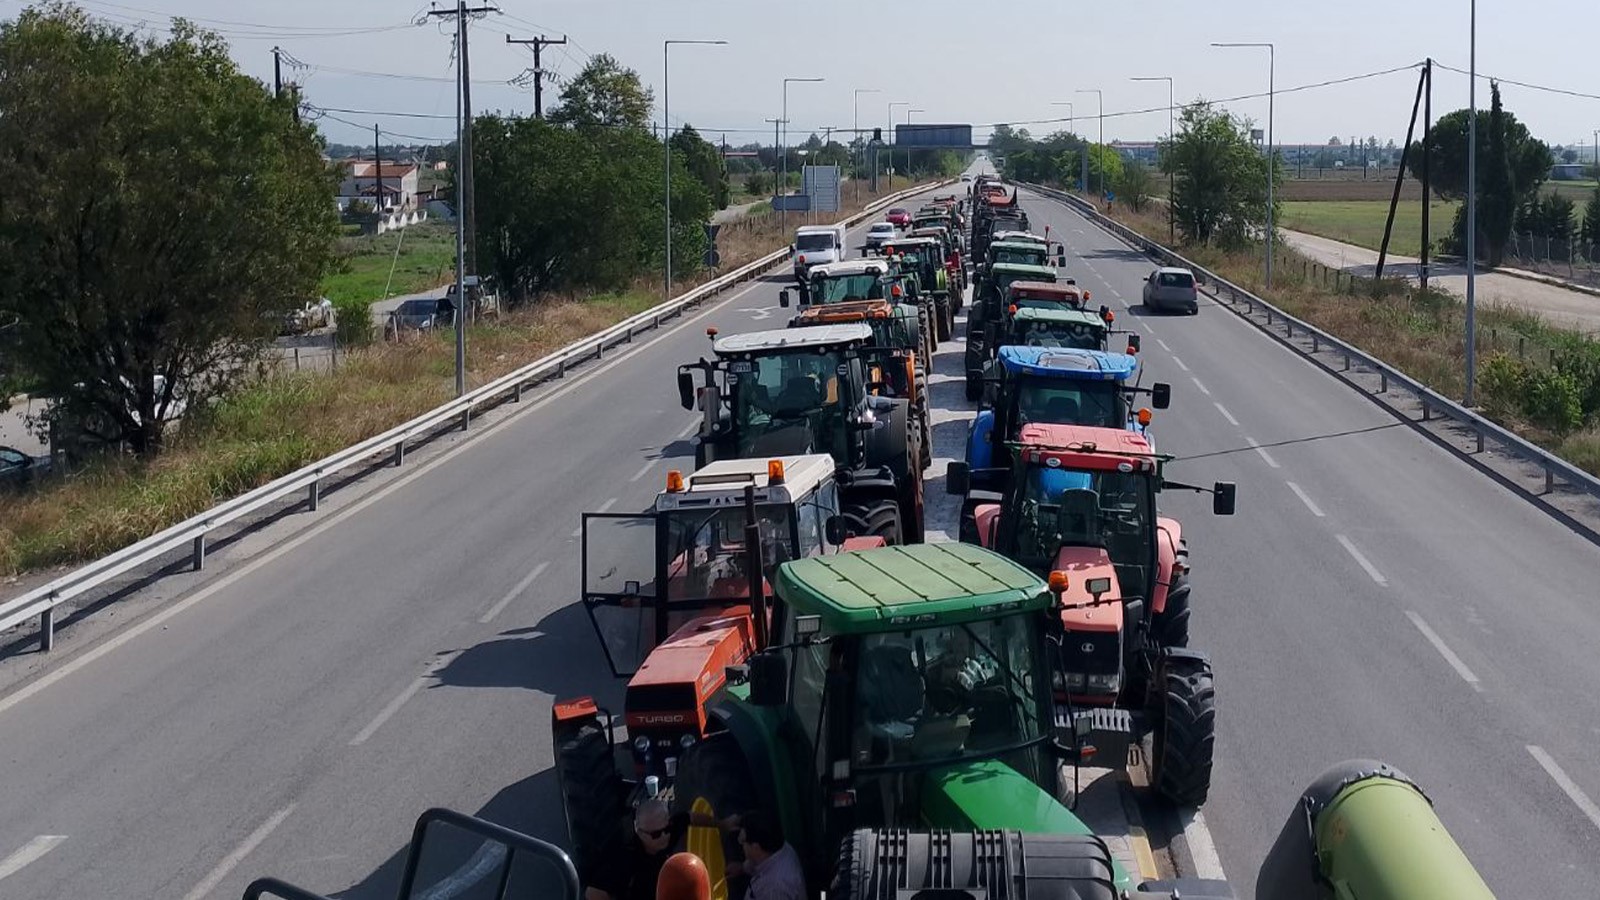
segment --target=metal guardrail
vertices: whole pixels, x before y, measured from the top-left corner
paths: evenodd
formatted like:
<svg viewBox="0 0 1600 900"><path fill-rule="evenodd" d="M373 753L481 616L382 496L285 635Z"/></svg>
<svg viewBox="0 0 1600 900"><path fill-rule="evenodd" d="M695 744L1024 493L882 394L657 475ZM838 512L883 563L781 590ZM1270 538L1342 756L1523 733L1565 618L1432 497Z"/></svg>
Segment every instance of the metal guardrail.
<svg viewBox="0 0 1600 900"><path fill-rule="evenodd" d="M1282 310L1258 296L1164 246L1103 215L1088 202L1067 193L1039 185L1024 184L1030 190L1073 207L1093 223L1141 251L1167 264L1189 268L1210 293L1242 318L1274 337L1279 337L1273 326L1283 327L1282 343L1312 357L1326 351L1342 356L1342 372L1349 372L1353 362L1380 376L1380 393L1386 393L1395 384L1419 399L1424 423L1438 414L1470 429L1475 436L1477 453L1482 453L1489 439L1515 455L1541 467L1545 475L1545 494L1554 491L1556 478L1600 500L1600 479L1465 407L1375 357ZM1291 340L1297 336L1311 339L1312 348L1309 352ZM1264 325L1253 317L1258 307L1267 314ZM1242 313L1236 307L1246 306Z"/></svg>
<svg viewBox="0 0 1600 900"><path fill-rule="evenodd" d="M0 602L0 633L36 616L39 620L41 650L52 650L57 607L168 553L189 546L193 570L203 569L207 535L286 497L305 492L309 511L318 510L322 480L383 453L392 454L394 466L403 464L406 443L458 419L463 430L469 426L474 411L500 402L507 396L519 402L524 388L548 379L563 377L567 369L587 361L601 359L606 350L631 342L636 335L652 329L725 290L767 272L789 257L788 249L781 249L563 348L400 425L214 507L6 602ZM878 210L905 199L954 183L949 180L885 196L839 224L851 228Z"/></svg>

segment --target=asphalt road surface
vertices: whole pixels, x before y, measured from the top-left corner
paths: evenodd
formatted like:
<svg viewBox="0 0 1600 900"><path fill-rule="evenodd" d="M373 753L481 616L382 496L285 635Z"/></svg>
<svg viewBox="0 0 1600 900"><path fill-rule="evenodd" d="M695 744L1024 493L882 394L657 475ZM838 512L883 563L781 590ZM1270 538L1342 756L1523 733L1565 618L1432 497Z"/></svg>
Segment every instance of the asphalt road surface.
<svg viewBox="0 0 1600 900"><path fill-rule="evenodd" d="M548 838L561 837L547 729L551 697L615 689L584 614L577 608L580 511L644 509L673 464L688 468L693 416L679 408L670 372L705 351L704 325L729 333L781 325L776 281L757 283L683 326L615 356L603 372L547 392L488 434L423 463L337 518L290 519L268 529L283 545L215 576L158 626L125 631L0 700L0 753L7 779L0 810L0 897L235 897L250 878L268 873L350 899L391 897L412 820L426 806L445 805ZM1067 241L1071 273L1145 336L1146 376L1173 383L1175 407L1157 414L1156 435L1177 480L1239 482L1239 516L1214 520L1204 497L1170 493L1164 511L1182 519L1195 558L1195 644L1213 653L1222 703L1216 786L1204 814L1228 877L1249 897L1253 871L1300 790L1327 766L1348 757L1377 756L1416 776L1495 891L1505 896L1552 896L1586 883L1600 849L1600 722L1595 721L1598 550L1209 301L1195 317L1146 317L1128 309L1149 264L1057 203L1028 201L1035 228ZM959 453L966 422L949 342L936 369L936 466Z"/></svg>

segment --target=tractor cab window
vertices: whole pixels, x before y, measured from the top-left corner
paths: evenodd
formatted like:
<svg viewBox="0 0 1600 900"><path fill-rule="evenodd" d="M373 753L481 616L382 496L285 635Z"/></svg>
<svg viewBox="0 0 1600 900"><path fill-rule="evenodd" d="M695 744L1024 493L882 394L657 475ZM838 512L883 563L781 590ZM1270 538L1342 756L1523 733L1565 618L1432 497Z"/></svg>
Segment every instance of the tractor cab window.
<svg viewBox="0 0 1600 900"><path fill-rule="evenodd" d="M848 378L839 371L851 371L840 350L785 353L730 364L730 376L741 458L754 458L827 452L839 461L850 460L847 424L852 398Z"/></svg>
<svg viewBox="0 0 1600 900"><path fill-rule="evenodd" d="M1036 249L1006 248L1002 247L993 251L992 263L1006 263L1026 265L1045 265L1047 261L1047 255L1043 247Z"/></svg>
<svg viewBox="0 0 1600 900"><path fill-rule="evenodd" d="M1125 427L1127 419L1124 396L1117 382L1111 381L1052 378L1022 375L1016 391L1015 411L1017 427L1030 423L1049 424L1071 424L1115 428Z"/></svg>
<svg viewBox="0 0 1600 900"><path fill-rule="evenodd" d="M1019 323L1015 343L1024 346L1035 346L1093 350L1103 349L1105 345L1105 330L1087 323L1073 322L1032 321Z"/></svg>
<svg viewBox="0 0 1600 900"><path fill-rule="evenodd" d="M907 824L906 782L903 773L972 759L998 757L1035 781L1043 776L1037 743L1045 735L1044 716L1033 674L1043 669L1035 620L1024 614L997 619L862 636L854 671L853 770L861 777L857 804L876 809L890 827Z"/></svg>
<svg viewBox="0 0 1600 900"><path fill-rule="evenodd" d="M1026 566L1041 571L1050 568L1062 546L1104 547L1111 559L1124 598L1148 597L1153 549L1150 539L1154 526L1154 502L1149 475L1108 471L1066 470L1041 466L1030 466L1016 492L1013 557Z"/></svg>
<svg viewBox="0 0 1600 900"><path fill-rule="evenodd" d="M714 509L675 510L667 516L667 601L676 606L730 605L747 602L751 594L748 573L748 550L745 540L746 510L740 505ZM777 565L796 556L794 508L786 505L757 506L757 521L761 535L763 576L769 581Z"/></svg>
<svg viewBox="0 0 1600 900"><path fill-rule="evenodd" d="M830 304L871 299L887 299L884 287L877 274L860 274L818 277L813 279L809 287L809 303L814 304Z"/></svg>

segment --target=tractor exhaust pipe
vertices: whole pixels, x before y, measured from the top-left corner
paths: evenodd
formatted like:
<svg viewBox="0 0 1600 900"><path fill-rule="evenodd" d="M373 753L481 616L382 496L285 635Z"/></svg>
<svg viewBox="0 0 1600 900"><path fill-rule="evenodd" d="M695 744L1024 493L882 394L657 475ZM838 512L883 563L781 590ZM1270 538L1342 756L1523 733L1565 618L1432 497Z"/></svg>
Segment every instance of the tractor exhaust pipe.
<svg viewBox="0 0 1600 900"><path fill-rule="evenodd" d="M1349 760L1328 770L1304 792L1258 872L1256 900L1331 900L1355 896L1367 900L1493 900L1493 894L1439 820L1429 799L1410 778L1388 765L1374 760Z"/></svg>
<svg viewBox="0 0 1600 900"><path fill-rule="evenodd" d="M769 627L767 605L764 589L764 575L762 569L762 552L760 530L757 520L755 502L755 487L753 483L745 486L745 509L746 513L745 540L747 551L747 569L750 581L751 606L757 650L765 650L769 645Z"/></svg>

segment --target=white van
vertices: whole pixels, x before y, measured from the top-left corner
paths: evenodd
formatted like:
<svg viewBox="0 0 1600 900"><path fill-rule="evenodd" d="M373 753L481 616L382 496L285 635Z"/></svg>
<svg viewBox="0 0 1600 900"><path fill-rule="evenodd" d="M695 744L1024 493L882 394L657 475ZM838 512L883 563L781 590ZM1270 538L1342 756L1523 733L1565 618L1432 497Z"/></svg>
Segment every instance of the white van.
<svg viewBox="0 0 1600 900"><path fill-rule="evenodd" d="M794 242L791 247L796 283L804 283L807 279L807 273L811 267L842 261L845 257L845 230L843 226L828 225L824 226L803 226L797 229Z"/></svg>

